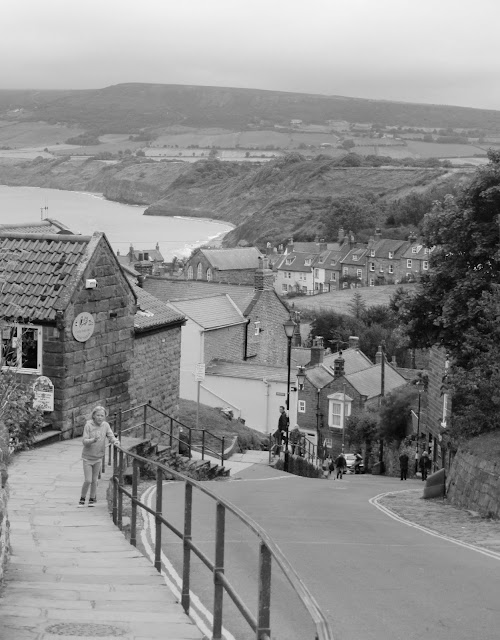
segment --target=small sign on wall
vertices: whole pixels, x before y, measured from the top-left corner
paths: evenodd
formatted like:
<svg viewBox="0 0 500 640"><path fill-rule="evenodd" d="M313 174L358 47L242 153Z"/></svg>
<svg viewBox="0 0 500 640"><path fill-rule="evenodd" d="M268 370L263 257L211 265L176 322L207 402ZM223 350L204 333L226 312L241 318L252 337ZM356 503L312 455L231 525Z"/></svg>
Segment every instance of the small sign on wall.
<svg viewBox="0 0 500 640"><path fill-rule="evenodd" d="M84 342L88 340L92 335L94 331L95 323L93 316L87 312L83 312L78 314L73 322L72 329L72 333L75 339L80 342Z"/></svg>
<svg viewBox="0 0 500 640"><path fill-rule="evenodd" d="M44 376L40 376L35 381L33 385L34 398L33 401L33 407L49 413L54 410L54 385L48 377Z"/></svg>
<svg viewBox="0 0 500 640"><path fill-rule="evenodd" d="M204 381L205 377L205 363L197 363L195 367L195 381L200 382Z"/></svg>

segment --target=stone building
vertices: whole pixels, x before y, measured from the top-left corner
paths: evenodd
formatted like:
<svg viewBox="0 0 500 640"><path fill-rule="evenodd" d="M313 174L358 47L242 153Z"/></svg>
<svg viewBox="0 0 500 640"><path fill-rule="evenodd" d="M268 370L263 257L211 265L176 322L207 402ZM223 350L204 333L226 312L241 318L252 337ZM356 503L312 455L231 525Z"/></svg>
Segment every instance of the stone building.
<svg viewBox="0 0 500 640"><path fill-rule="evenodd" d="M197 248L184 265L184 278L188 280L198 280L212 282L218 282L234 284L253 284L255 271L259 265L258 260L263 257L257 248L253 247L248 248L218 249Z"/></svg>
<svg viewBox="0 0 500 640"><path fill-rule="evenodd" d="M167 413L174 409L178 395L180 339L184 317L136 289L127 279L103 233L95 233L91 236L7 232L0 230L0 320L2 324L2 365L13 368L30 381L42 376L48 377L54 386L53 409L47 412L46 418L66 439L81 434L86 417L95 404L104 404L111 414L151 400L152 404Z"/></svg>

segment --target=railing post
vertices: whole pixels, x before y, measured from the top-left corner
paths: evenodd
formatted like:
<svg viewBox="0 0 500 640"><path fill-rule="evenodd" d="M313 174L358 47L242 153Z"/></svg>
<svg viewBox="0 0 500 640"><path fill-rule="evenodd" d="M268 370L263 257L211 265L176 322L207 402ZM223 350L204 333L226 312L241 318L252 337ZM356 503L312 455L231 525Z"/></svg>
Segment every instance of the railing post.
<svg viewBox="0 0 500 640"><path fill-rule="evenodd" d="M117 521L117 525L120 530L122 530L123 506L123 494L120 489L124 484L123 480L124 468L124 454L122 450L120 450L119 453L118 481L118 498Z"/></svg>
<svg viewBox="0 0 500 640"><path fill-rule="evenodd" d="M221 455L221 466L225 465L224 464L224 459L225 443L225 439L223 435L222 440L221 448L222 446Z"/></svg>
<svg viewBox="0 0 500 640"><path fill-rule="evenodd" d="M273 435L269 434L269 464L271 464L272 460L272 436Z"/></svg>
<svg viewBox="0 0 500 640"><path fill-rule="evenodd" d="M203 429L202 432L202 460L204 460L205 448L205 429Z"/></svg>
<svg viewBox="0 0 500 640"><path fill-rule="evenodd" d="M113 446L113 508L112 506L113 523L117 526L117 516L118 494L118 467L117 460L118 450Z"/></svg>
<svg viewBox="0 0 500 640"><path fill-rule="evenodd" d="M271 638L270 621L271 591L271 554L264 542L260 542L259 565L258 598L258 615L256 635L256 640L261 640L265 637Z"/></svg>
<svg viewBox="0 0 500 640"><path fill-rule="evenodd" d="M173 445L173 419L174 418L170 417L170 440L169 445L171 449Z"/></svg>
<svg viewBox="0 0 500 640"><path fill-rule="evenodd" d="M190 460L192 457L192 430L193 429L189 428L189 452L188 456Z"/></svg>
<svg viewBox="0 0 500 640"><path fill-rule="evenodd" d="M118 437L120 441L120 445L121 444L122 438L122 411L120 407L118 414Z"/></svg>
<svg viewBox="0 0 500 640"><path fill-rule="evenodd" d="M187 615L189 614L190 602L190 568L191 550L189 544L192 539L192 485L186 481L185 488L184 526L183 547L183 573L182 588L181 603L184 610Z"/></svg>
<svg viewBox="0 0 500 640"><path fill-rule="evenodd" d="M148 404L145 404L143 410L143 438L145 441L146 437L146 433L147 417L147 412Z"/></svg>
<svg viewBox="0 0 500 640"><path fill-rule="evenodd" d="M215 561L214 564L214 596L212 640L221 640L222 626L223 598L223 585L219 580L219 575L224 573L225 518L225 506L217 502L216 519Z"/></svg>
<svg viewBox="0 0 500 640"><path fill-rule="evenodd" d="M136 500L137 500L139 468L138 464L136 459L134 458L132 462L133 471L132 478L132 494L131 517L131 530L130 545L137 546L136 532L137 526L137 505Z"/></svg>
<svg viewBox="0 0 500 640"><path fill-rule="evenodd" d="M162 514L162 492L163 474L162 470L158 465L157 469L156 480L156 500L155 523L155 560L154 565L158 572L161 572L161 547L162 533L161 529L162 525L160 518Z"/></svg>

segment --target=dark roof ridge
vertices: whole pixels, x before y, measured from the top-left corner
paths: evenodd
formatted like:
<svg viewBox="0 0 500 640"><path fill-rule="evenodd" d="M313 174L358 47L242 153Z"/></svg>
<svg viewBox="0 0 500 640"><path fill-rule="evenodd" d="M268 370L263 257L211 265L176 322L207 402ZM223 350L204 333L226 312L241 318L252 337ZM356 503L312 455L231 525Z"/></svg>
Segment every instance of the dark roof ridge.
<svg viewBox="0 0 500 640"><path fill-rule="evenodd" d="M55 234L33 233L11 232L5 231L4 232L0 226L0 236L5 238L29 240L50 240L60 242L74 242L89 243L93 236L86 236L74 234Z"/></svg>

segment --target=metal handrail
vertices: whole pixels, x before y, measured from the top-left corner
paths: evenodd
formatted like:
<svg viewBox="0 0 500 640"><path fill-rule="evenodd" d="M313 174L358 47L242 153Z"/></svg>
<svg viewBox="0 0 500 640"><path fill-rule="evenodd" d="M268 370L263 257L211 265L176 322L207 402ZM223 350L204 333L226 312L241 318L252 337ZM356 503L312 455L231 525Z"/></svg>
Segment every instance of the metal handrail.
<svg viewBox="0 0 500 640"><path fill-rule="evenodd" d="M122 530L123 502L124 495L130 499L132 507L131 518L130 543L137 547L137 506L152 514L155 520L154 552L155 556L154 566L161 573L162 524L183 541L183 556L181 602L185 612L189 615L190 603L191 554L192 551L213 574L214 592L214 602L212 640L222 640L223 596L224 592L229 596L253 631L257 640L271 640L271 576L272 560L276 563L310 615L316 631L316 640L334 640L330 626L314 598L280 549L263 528L232 503L214 493L201 483L161 464L125 450L119 445L114 445L113 466L113 522ZM225 512L230 512L259 538L258 595L256 617L249 609L224 573ZM200 491L216 502L216 540L214 561L213 563L193 541L191 528L193 505L193 489ZM183 531L179 530L163 516L162 509L163 478L165 474L184 483L185 490ZM152 509L138 498L139 464L153 465L156 469L156 508ZM132 458L132 492L127 491L124 485L124 468L125 458Z"/></svg>
<svg viewBox="0 0 500 640"><path fill-rule="evenodd" d="M220 458L221 464L224 462L225 444L225 438L218 436L206 429L193 428L188 426L152 405L151 401L138 405L125 410L121 410L114 415L115 428L118 432L118 436L121 440L122 435L131 431L142 427L143 431L143 438L146 438L147 432L147 427L154 429L169 438L171 447L175 441L188 447L188 457L192 458L192 450L197 448L198 445L193 445L192 440L192 432L201 432L201 450L202 460L205 460L205 452L211 453ZM168 432L148 422L147 418L148 414L148 409L156 412L169 420L170 424L170 428ZM143 419L141 423L123 429L122 425L124 416L141 409L143 410ZM188 442L174 435L174 422L188 431ZM220 452L207 446L205 441L207 435L220 443Z"/></svg>

